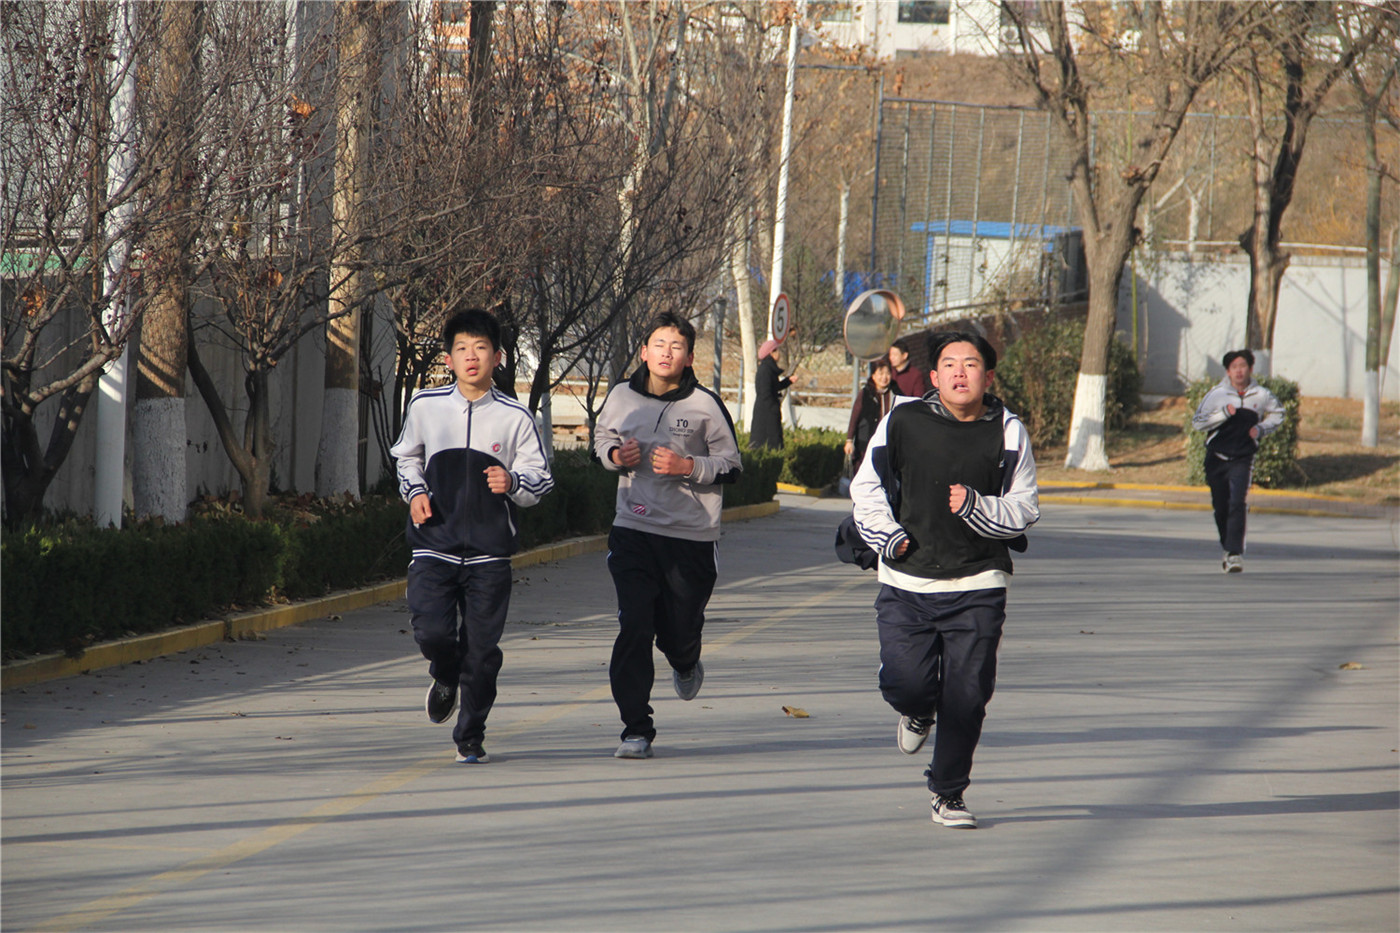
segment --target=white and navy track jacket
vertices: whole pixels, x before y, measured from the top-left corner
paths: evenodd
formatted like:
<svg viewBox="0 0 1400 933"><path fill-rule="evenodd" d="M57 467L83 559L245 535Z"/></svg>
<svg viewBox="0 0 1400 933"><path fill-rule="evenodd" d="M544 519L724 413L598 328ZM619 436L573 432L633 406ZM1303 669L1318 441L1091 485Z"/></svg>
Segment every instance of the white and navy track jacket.
<svg viewBox="0 0 1400 933"><path fill-rule="evenodd" d="M625 382L612 388L597 419L594 452L608 470L621 473L617 489L615 525L665 536L706 542L719 540L723 493L720 485L735 482L742 468L735 431L726 408L716 395L699 384L691 368L685 369L679 388L658 397L647 392L648 372L644 364ZM690 476L662 476L651 471L650 452L658 446L664 446L683 457L694 459L694 470ZM632 437L642 445L642 463L627 470L614 463L609 453Z"/></svg>
<svg viewBox="0 0 1400 933"><path fill-rule="evenodd" d="M878 580L910 592L948 592L1005 587L1012 568L1008 550L1025 550L1024 531L1039 519L1036 467L1025 425L994 396L986 395L987 408L976 422L958 422L945 410L935 389L921 399L898 396L892 409L880 422L850 488L855 524L862 539L879 555ZM948 505L949 486L955 483L968 487L968 497L955 514ZM895 556L903 541L911 541L905 555Z"/></svg>
<svg viewBox="0 0 1400 933"><path fill-rule="evenodd" d="M407 538L414 559L427 558L462 564L508 559L517 549L517 508L535 505L554 485L538 430L527 408L494 387L474 402L465 398L453 384L418 392L409 403L401 436L390 452L396 459L400 493L407 503L424 491L431 497L432 516L420 526L408 521ZM484 471L492 465L503 467L512 475L508 494L490 492Z"/></svg>
<svg viewBox="0 0 1400 933"><path fill-rule="evenodd" d="M1206 447L1209 453L1222 459L1236 459L1253 456L1258 447L1258 441L1247 432L1257 425L1261 438L1277 429L1284 420L1284 408L1275 396L1253 379L1242 393L1235 389L1227 375L1205 395L1192 419L1192 428L1207 431ZM1234 406L1237 410L1232 417L1228 412L1226 406Z"/></svg>

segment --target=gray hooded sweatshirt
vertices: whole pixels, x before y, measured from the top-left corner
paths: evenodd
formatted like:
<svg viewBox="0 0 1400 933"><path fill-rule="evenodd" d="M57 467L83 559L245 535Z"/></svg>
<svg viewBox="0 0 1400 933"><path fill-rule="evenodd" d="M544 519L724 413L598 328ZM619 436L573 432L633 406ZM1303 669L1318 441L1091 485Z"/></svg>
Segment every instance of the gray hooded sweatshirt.
<svg viewBox="0 0 1400 933"><path fill-rule="evenodd" d="M697 541L719 540L723 483L734 483L742 468L735 430L726 408L716 394L700 386L691 368L684 370L679 388L659 396L647 392L648 370L643 364L625 384L619 384L608 394L596 426L594 451L607 469L620 473L617 492L615 525L665 536ZM681 456L694 459L694 469L690 476L657 475L650 467L651 454L657 446L664 446ZM632 437L641 445L642 462L630 470L613 463L611 452Z"/></svg>

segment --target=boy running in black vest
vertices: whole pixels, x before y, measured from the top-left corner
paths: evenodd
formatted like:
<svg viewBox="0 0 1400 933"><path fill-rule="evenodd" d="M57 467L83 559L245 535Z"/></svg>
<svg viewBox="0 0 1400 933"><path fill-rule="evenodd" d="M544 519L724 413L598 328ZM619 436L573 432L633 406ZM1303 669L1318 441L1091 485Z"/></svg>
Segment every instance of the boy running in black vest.
<svg viewBox="0 0 1400 933"><path fill-rule="evenodd" d="M884 699L901 715L896 731L897 747L906 754L916 754L936 724L932 762L925 774L932 797L932 820L948 827L976 828L976 821L963 800L986 709L994 689L997 651L1005 616L1006 589L1012 565L1008 549L1025 550L1023 532L1039 518L1035 466L1024 424L991 393L996 352L979 334L943 333L929 335L933 389L921 399L902 398L880 423L850 489L854 518L862 538L879 554L878 575L882 586L875 603L881 658L879 681Z"/></svg>
<svg viewBox="0 0 1400 933"><path fill-rule="evenodd" d="M607 563L617 590L620 630L614 646L609 670L612 690L624 726L615 758L650 759L656 732L649 701L654 681L653 642L671 666L674 690L683 701L697 696L705 673L700 658L704 611L716 580L723 483L734 483L742 466L731 418L718 396L699 385L692 369L695 329L686 319L664 312L649 321L639 367L628 381L611 389L596 423L595 453L609 470L620 471L614 524L609 536Z"/></svg>

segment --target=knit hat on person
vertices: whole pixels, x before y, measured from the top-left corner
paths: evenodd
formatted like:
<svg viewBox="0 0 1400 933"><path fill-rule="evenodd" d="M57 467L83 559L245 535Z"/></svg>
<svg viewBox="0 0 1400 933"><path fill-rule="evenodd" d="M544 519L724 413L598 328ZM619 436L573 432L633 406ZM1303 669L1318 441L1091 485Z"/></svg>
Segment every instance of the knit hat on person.
<svg viewBox="0 0 1400 933"><path fill-rule="evenodd" d="M756 357L761 360L770 355L773 351L777 349L779 345L778 341L773 339L769 339L762 344L759 349Z"/></svg>

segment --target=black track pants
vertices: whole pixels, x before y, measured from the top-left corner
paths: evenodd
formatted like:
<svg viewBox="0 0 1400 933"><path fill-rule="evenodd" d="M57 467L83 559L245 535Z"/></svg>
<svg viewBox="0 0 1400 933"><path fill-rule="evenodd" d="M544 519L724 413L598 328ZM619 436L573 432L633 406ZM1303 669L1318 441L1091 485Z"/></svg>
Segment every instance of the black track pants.
<svg viewBox="0 0 1400 933"><path fill-rule="evenodd" d="M1247 457L1225 460L1207 452L1204 463L1206 480L1210 488L1215 519L1222 549L1229 554L1243 554L1247 511L1246 499L1251 483L1253 457Z"/></svg>
<svg viewBox="0 0 1400 933"><path fill-rule="evenodd" d="M614 580L618 601L619 633L613 649L610 666L611 689L624 725L622 736L641 735L654 740L655 730L649 701L654 681L653 642L673 669L685 672L693 668L700 657L704 612L717 578L716 543L668 537L623 527L613 527L609 536L608 568Z"/></svg>

